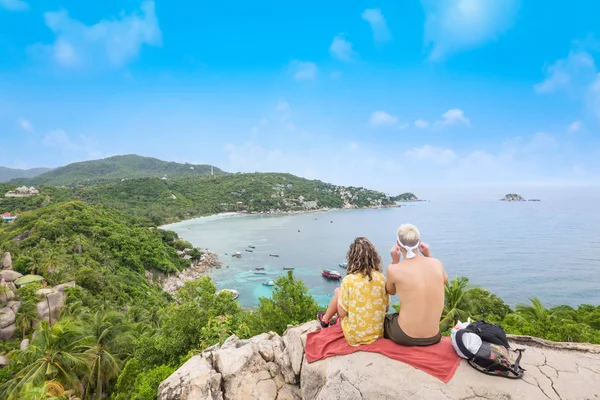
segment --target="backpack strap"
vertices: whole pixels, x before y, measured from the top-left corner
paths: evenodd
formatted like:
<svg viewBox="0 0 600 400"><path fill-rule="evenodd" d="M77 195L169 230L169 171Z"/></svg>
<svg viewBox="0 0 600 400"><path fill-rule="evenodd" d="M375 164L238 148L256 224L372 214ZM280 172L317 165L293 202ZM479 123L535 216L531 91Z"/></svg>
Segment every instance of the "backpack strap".
<svg viewBox="0 0 600 400"><path fill-rule="evenodd" d="M455 335L456 343L461 352L470 360L472 360L475 356L475 354L470 351L464 344L462 338L464 334L468 332L470 333L474 333L474 332L467 328L459 330L458 330Z"/></svg>
<svg viewBox="0 0 600 400"><path fill-rule="evenodd" d="M516 375L520 374L518 373L525 370L520 367L520 362L522 357L522 353L526 350L524 349L515 349L514 352L518 352L519 354L513 366L513 369L510 371L512 372Z"/></svg>

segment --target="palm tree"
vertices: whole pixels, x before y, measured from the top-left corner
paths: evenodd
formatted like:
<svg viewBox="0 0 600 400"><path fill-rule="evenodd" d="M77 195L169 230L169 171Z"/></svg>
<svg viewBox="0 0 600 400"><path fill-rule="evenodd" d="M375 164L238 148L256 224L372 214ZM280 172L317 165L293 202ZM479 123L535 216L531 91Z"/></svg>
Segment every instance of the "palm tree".
<svg viewBox="0 0 600 400"><path fill-rule="evenodd" d="M515 307L515 311L520 317L531 325L537 332L536 334L544 337L549 330L553 323L556 323L558 318L557 314L544 307L539 299L535 297L530 298L531 305L528 306L520 304Z"/></svg>
<svg viewBox="0 0 600 400"><path fill-rule="evenodd" d="M53 273L57 271L61 265L63 261L63 254L59 250L55 248L51 248L49 251L44 254L44 264L43 262L44 271L47 272Z"/></svg>
<svg viewBox="0 0 600 400"><path fill-rule="evenodd" d="M44 261L42 252L38 248L27 253L26 257L28 262L29 272L32 274L42 274L44 271Z"/></svg>
<svg viewBox="0 0 600 400"><path fill-rule="evenodd" d="M468 294L471 289L467 288L468 284L468 279L465 277L457 277L445 285L445 303L440 324L442 332L443 331L454 326L458 320L466 321L470 315L472 310L472 304L470 303Z"/></svg>
<svg viewBox="0 0 600 400"><path fill-rule="evenodd" d="M22 398L27 389L39 386L48 380L55 381L66 387L79 391L80 383L80 377L84 375L88 368L85 358L75 350L80 341L81 334L80 328L73 320L65 319L51 326L45 321L41 322L38 328L34 333L29 345L23 350L15 350L13 360L16 371L13 378L0 387L0 393L2 397L10 400Z"/></svg>
<svg viewBox="0 0 600 400"><path fill-rule="evenodd" d="M129 327L122 315L113 311L98 310L87 318L85 322L86 328L86 336L78 347L90 363L90 369L84 380L85 390L85 398L92 398L94 391L97 399L101 399L106 389L112 381L118 377L121 371L124 362L132 353L133 337L129 331Z"/></svg>
<svg viewBox="0 0 600 400"><path fill-rule="evenodd" d="M21 334L21 338L25 338L26 334L33 328L34 323L38 320L39 316L36 303L34 301L30 301L24 300L18 310L16 317L16 326Z"/></svg>

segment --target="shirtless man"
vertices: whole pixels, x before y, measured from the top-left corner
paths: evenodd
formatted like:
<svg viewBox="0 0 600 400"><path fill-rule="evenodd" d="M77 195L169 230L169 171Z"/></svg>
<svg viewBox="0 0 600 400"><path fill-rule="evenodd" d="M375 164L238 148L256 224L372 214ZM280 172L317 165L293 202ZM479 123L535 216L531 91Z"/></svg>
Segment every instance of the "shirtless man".
<svg viewBox="0 0 600 400"><path fill-rule="evenodd" d="M402 224L398 230L397 241L390 253L392 257L392 264L388 266L386 289L390 295L398 294L401 306L400 313L388 314L384 322L384 337L392 340L400 345L411 346L426 346L438 343L441 338L439 327L440 320L444 305L444 286L448 279L441 261L431 257L429 246L421 241L419 230L412 224ZM402 254L404 261L399 262Z"/></svg>

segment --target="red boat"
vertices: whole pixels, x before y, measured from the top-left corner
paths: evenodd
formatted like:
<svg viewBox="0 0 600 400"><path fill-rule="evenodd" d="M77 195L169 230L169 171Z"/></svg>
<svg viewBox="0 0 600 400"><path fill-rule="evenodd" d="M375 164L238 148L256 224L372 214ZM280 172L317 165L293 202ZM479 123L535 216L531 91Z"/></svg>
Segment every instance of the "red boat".
<svg viewBox="0 0 600 400"><path fill-rule="evenodd" d="M342 274L337 271L330 269L326 269L322 271L322 276L328 279L331 279L338 280L342 278Z"/></svg>

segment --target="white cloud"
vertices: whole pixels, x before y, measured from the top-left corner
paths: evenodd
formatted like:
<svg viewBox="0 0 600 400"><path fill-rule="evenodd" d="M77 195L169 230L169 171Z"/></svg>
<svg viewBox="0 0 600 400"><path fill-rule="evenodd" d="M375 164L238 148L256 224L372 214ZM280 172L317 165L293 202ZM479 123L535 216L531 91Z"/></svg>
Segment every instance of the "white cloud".
<svg viewBox="0 0 600 400"><path fill-rule="evenodd" d="M544 70L546 76L544 80L534 86L534 90L539 94L565 93L570 98L582 101L587 110L592 113L598 118L600 118L600 74L594 59L591 53L585 50L587 43L579 43L575 42L574 47L566 58L557 60Z"/></svg>
<svg viewBox="0 0 600 400"><path fill-rule="evenodd" d="M429 126L429 122L425 121L427 120L417 119L414 123L415 127L416 127L420 129L424 129L428 127Z"/></svg>
<svg viewBox="0 0 600 400"><path fill-rule="evenodd" d="M286 112L290 110L290 107L288 102L284 99L280 100L279 99L277 106L276 105L276 110L282 112Z"/></svg>
<svg viewBox="0 0 600 400"><path fill-rule="evenodd" d="M102 154L96 150L94 141L84 135L81 135L73 140L63 129L57 129L45 135L42 143L46 146L69 152L83 153L87 159L94 159L101 158Z"/></svg>
<svg viewBox="0 0 600 400"><path fill-rule="evenodd" d="M253 128L252 129L252 133L256 133L255 134L261 131L261 129L262 129L268 125L269 125L269 120L266 118L261 118L258 125Z"/></svg>
<svg viewBox="0 0 600 400"><path fill-rule="evenodd" d="M394 125L398 122L398 118L395 116L393 116L384 111L374 111L369 118L369 122L372 127L389 127Z"/></svg>
<svg viewBox="0 0 600 400"><path fill-rule="evenodd" d="M350 151L356 151L360 148L359 147L358 143L354 142L351 142L348 147Z"/></svg>
<svg viewBox="0 0 600 400"><path fill-rule="evenodd" d="M294 79L299 80L311 80L315 78L317 74L318 70L317 66L314 62L305 61L293 60L290 65Z"/></svg>
<svg viewBox="0 0 600 400"><path fill-rule="evenodd" d="M29 9L29 7L28 3L22 0L0 0L0 7L4 8L10 11L24 11Z"/></svg>
<svg viewBox="0 0 600 400"><path fill-rule="evenodd" d="M25 119L19 119L18 123L21 129L28 132L32 132L34 131L33 126L30 121L29 121Z"/></svg>
<svg viewBox="0 0 600 400"><path fill-rule="evenodd" d="M397 125L397 129L400 130L404 130L408 128L409 124L410 123L405 123Z"/></svg>
<svg viewBox="0 0 600 400"><path fill-rule="evenodd" d="M331 56L338 59L342 61L351 61L357 54L354 52L352 43L345 39L343 35L339 34L340 35L335 36L330 46L329 51Z"/></svg>
<svg viewBox="0 0 600 400"><path fill-rule="evenodd" d="M425 10L425 43L431 47L429 58L433 60L440 60L452 54L478 47L490 41L494 40L502 33L513 25L519 6L520 0L457 0L453 1L429 0L421 0Z"/></svg>
<svg viewBox="0 0 600 400"><path fill-rule="evenodd" d="M405 151L404 156L410 159L416 159L429 161L433 161L439 163L445 164L453 161L457 158L455 152L451 149L436 147L428 145L418 148L413 148Z"/></svg>
<svg viewBox="0 0 600 400"><path fill-rule="evenodd" d="M568 126L567 131L569 134L575 133L581 130L582 126L582 122L580 121L574 121Z"/></svg>
<svg viewBox="0 0 600 400"><path fill-rule="evenodd" d="M470 120L464 116L463 110L457 108L455 109L451 109L446 112L442 116L442 120L435 122L435 126L439 127L446 126L457 125L462 124L468 127L470 126Z"/></svg>
<svg viewBox="0 0 600 400"><path fill-rule="evenodd" d="M537 93L553 93L561 91L571 91L583 86L587 86L594 77L596 73L596 68L593 57L585 51L578 50L576 51L571 51L565 59L559 59L545 69L546 79L533 87Z"/></svg>
<svg viewBox="0 0 600 400"><path fill-rule="evenodd" d="M379 43L386 42L391 40L391 34L388 28L386 21L384 17L379 9L366 9L362 14L362 18L369 23L373 31L374 36L374 40Z"/></svg>
<svg viewBox="0 0 600 400"><path fill-rule="evenodd" d="M64 67L97 67L107 65L114 68L120 67L135 59L143 45L158 46L162 44L162 36L156 15L154 1L148 0L143 3L139 12L129 14L121 13L118 18L102 20L95 24L89 26L70 17L67 11L48 12L44 14L46 25L53 31L56 36L54 43L46 45L37 44L30 49L36 55L47 56L57 64Z"/></svg>
<svg viewBox="0 0 600 400"><path fill-rule="evenodd" d="M73 151L81 149L80 145L77 144L70 139L68 135L64 130L59 129L51 132L45 135L43 142L44 145L57 148L64 150L68 150Z"/></svg>

